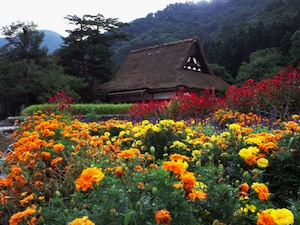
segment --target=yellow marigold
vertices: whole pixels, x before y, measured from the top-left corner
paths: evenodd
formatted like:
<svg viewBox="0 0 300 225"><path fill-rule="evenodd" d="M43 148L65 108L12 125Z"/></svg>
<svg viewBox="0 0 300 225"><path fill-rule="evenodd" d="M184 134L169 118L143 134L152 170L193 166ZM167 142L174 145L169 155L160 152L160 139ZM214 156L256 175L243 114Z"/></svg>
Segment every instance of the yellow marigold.
<svg viewBox="0 0 300 225"><path fill-rule="evenodd" d="M73 220L73 221L68 224L69 225L94 225L96 224L92 222L92 221L88 219L88 216L85 216L81 218L77 218Z"/></svg>
<svg viewBox="0 0 300 225"><path fill-rule="evenodd" d="M243 158L244 159L251 157L252 153L248 148L243 148L239 151L238 155L239 153L239 156Z"/></svg>
<svg viewBox="0 0 300 225"><path fill-rule="evenodd" d="M178 148L187 149L187 148L186 144L183 143L179 141L174 141L172 145L171 144L170 148Z"/></svg>
<svg viewBox="0 0 300 225"><path fill-rule="evenodd" d="M64 148L65 146L63 144L59 143L60 144L55 144L53 147L53 148L55 152L59 152L65 149Z"/></svg>
<svg viewBox="0 0 300 225"><path fill-rule="evenodd" d="M259 153L259 149L256 147L251 146L247 148L242 148L239 152L238 154L244 159L250 158L253 155L257 155Z"/></svg>
<svg viewBox="0 0 300 225"><path fill-rule="evenodd" d="M259 149L256 147L251 146L247 148L249 149L248 150L252 152L252 154L257 155L259 153Z"/></svg>
<svg viewBox="0 0 300 225"><path fill-rule="evenodd" d="M205 150L193 150L192 153L192 161L196 161L199 160L200 157L204 151Z"/></svg>
<svg viewBox="0 0 300 225"><path fill-rule="evenodd" d="M256 182L254 182L251 186L252 189L258 194L258 198L261 200L267 200L269 196L269 192L268 188L265 184Z"/></svg>
<svg viewBox="0 0 300 225"><path fill-rule="evenodd" d="M82 171L81 175L76 180L76 190L81 189L83 190L81 191L85 191L89 188L93 189L93 185L95 182L98 186L100 182L104 177L104 175L102 172L102 168L91 167L93 168L88 168Z"/></svg>
<svg viewBox="0 0 300 225"><path fill-rule="evenodd" d="M155 214L155 218L157 223L160 224L169 225L171 221L171 219L172 219L169 211L167 210L158 210L160 211L156 211Z"/></svg>
<svg viewBox="0 0 300 225"><path fill-rule="evenodd" d="M260 168L264 169L264 168L268 167L268 163L269 161L265 158L259 158L256 162L257 166Z"/></svg>
<svg viewBox="0 0 300 225"><path fill-rule="evenodd" d="M182 160L179 160L175 161L167 161L163 162L162 166L164 170L168 170L174 173L175 174L179 174L177 175L184 173L188 167L188 163L186 162L182 162Z"/></svg>
<svg viewBox="0 0 300 225"><path fill-rule="evenodd" d="M234 123L229 125L229 129L235 131L239 131L241 128L242 127L238 124Z"/></svg>
<svg viewBox="0 0 300 225"><path fill-rule="evenodd" d="M282 209L271 209L269 210L270 214L274 219L276 225L290 225L294 223L294 217L293 213L289 210L285 208L280 208Z"/></svg>

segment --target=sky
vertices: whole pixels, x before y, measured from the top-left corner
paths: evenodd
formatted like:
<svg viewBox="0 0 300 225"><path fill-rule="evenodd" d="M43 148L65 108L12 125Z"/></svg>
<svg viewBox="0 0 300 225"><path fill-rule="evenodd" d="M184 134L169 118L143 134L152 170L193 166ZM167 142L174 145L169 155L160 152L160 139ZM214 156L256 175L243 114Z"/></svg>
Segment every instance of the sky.
<svg viewBox="0 0 300 225"><path fill-rule="evenodd" d="M67 19L63 19L68 15L75 15L81 17L86 14L93 15L102 14L106 18L116 18L121 22L130 22L136 19L146 17L148 13L154 13L165 8L170 4L192 2L198 2L191 0L50 0L7 0L1 2L0 24L0 28L10 25L15 22L19 21L24 22L32 22L38 26L37 29L42 30L52 30L64 36L68 35L64 31L68 29L73 30Z"/></svg>

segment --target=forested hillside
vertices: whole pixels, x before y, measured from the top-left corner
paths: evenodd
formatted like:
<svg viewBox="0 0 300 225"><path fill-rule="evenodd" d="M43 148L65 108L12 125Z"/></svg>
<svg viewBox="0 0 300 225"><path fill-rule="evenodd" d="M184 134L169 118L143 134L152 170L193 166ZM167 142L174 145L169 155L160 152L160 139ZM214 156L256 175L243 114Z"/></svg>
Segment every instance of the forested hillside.
<svg viewBox="0 0 300 225"><path fill-rule="evenodd" d="M249 68L249 64L267 64L262 67L270 67L270 69L257 70L256 74L252 74L256 80L273 75L275 71L289 64L296 64L299 59L299 55L296 50L299 43L299 34L300 18L300 0L214 0L209 3L205 2L191 3L188 2L184 4L180 3L170 5L163 10L155 13L150 13L144 18L137 19L130 23L130 26L122 29L132 35L130 41L119 42L114 45L115 59L117 66L121 64L128 55L129 51L134 49L189 38L196 36L200 37L205 54L215 73L220 73L229 83L241 82L250 76L245 74Z"/></svg>

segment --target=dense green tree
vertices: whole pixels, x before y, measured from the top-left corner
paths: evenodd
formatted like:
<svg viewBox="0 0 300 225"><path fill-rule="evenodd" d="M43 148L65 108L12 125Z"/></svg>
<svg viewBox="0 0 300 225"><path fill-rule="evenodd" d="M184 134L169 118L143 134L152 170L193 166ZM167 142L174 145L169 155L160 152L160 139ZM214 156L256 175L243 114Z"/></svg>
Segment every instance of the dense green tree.
<svg viewBox="0 0 300 225"><path fill-rule="evenodd" d="M279 52L277 48L269 48L261 50L251 53L248 62L243 62L239 69L238 74L236 77L236 81L237 85L239 85L243 83L247 80L249 79L253 79L255 81L259 81L265 78L269 78L274 76L284 67L285 63L284 58Z"/></svg>
<svg viewBox="0 0 300 225"><path fill-rule="evenodd" d="M57 63L53 59L47 58L40 59L41 64L37 64L34 60L25 59L16 61L15 62L2 60L0 62L0 78L1 82L0 89L1 87L0 96L0 104L4 106L7 115L18 115L22 106L27 106L33 104L44 103L48 101L48 97L53 95L58 91L65 90L67 94L71 96L75 99L79 99L77 92L81 90L84 86L84 84L82 80L69 75L65 75L63 69L55 64Z"/></svg>
<svg viewBox="0 0 300 225"><path fill-rule="evenodd" d="M1 53L1 57L4 57L11 60L33 59L33 60L37 61L47 55L47 48L41 48L41 44L44 37L44 33L39 31L36 29L37 25L32 22L26 22L28 23L18 21L11 24L12 25L5 26L1 28L1 32L5 37L8 42L2 49Z"/></svg>
<svg viewBox="0 0 300 225"><path fill-rule="evenodd" d="M81 18L75 15L69 15L64 18L70 21L68 22L76 27L72 30L68 30L69 36L64 39L64 44L60 50L56 53L60 56L59 64L63 66L66 72L71 75L84 78L89 84L89 88L84 95L86 101L90 101L93 100L94 93L94 89L97 85L109 80L112 76L112 72L114 65L112 60L113 52L110 48L115 40L126 40L129 36L123 32L119 32L119 29L129 24L120 22L116 19L110 18L105 18L102 14L96 15L85 15Z"/></svg>
<svg viewBox="0 0 300 225"><path fill-rule="evenodd" d="M226 69L226 68L217 64L211 64L208 66L210 66L212 70L215 75L221 78L229 84L231 85L235 83L235 79L232 76Z"/></svg>
<svg viewBox="0 0 300 225"><path fill-rule="evenodd" d="M296 66L296 65L300 64L300 29L298 29L293 35L291 38L292 46L291 51L290 49L290 53L291 61L292 65Z"/></svg>
<svg viewBox="0 0 300 225"><path fill-rule="evenodd" d="M2 109L2 115L18 115L22 106L25 106L38 103L44 103L48 101L48 96L52 96L59 91L64 90L70 95L78 99L78 92L86 86L82 79L71 76L65 74L63 68L57 65L56 60L46 55L46 49L42 48L41 45L44 35L36 30L36 26L32 23L25 23L19 22L3 28L2 31L8 41L8 44L0 49L0 106Z"/></svg>

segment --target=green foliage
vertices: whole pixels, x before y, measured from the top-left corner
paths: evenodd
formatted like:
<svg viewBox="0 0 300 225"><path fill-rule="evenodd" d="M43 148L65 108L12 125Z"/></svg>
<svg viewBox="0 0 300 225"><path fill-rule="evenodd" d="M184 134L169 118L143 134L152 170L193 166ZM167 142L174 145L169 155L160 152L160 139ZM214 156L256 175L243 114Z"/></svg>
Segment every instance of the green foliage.
<svg viewBox="0 0 300 225"><path fill-rule="evenodd" d="M73 104L71 105L72 109L72 114L77 115L89 115L93 117L103 115L120 115L127 114L128 110L131 106L132 105L128 103L122 104L116 104L102 103L100 104ZM22 111L22 115L33 115L34 112L41 111L45 111L43 110L47 108L51 108L54 112L56 105L54 104L41 104L39 105L31 105L27 107Z"/></svg>
<svg viewBox="0 0 300 225"><path fill-rule="evenodd" d="M238 73L236 77L236 82L239 86L240 85L244 82L249 79L251 79L255 81L260 81L263 79L272 77L280 71L284 66L284 59L276 48L268 48L261 50L257 51L250 54L249 62L243 62L240 67Z"/></svg>
<svg viewBox="0 0 300 225"><path fill-rule="evenodd" d="M277 154L274 154L273 158L271 158L270 167L267 168L265 173L263 177L264 182L269 182L270 184L269 188L272 193L274 193L273 198L276 199L276 203L277 207L282 207L289 204L288 201L299 201L300 197L300 182L299 178L300 170L300 149L299 145L300 141L300 135L296 133L294 134L287 134L279 141L280 148ZM283 189L282 184L286 185Z"/></svg>
<svg viewBox="0 0 300 225"><path fill-rule="evenodd" d="M77 92L86 86L82 79L67 75L65 75L61 67L56 66L53 60L49 58L40 59L40 63L38 64L31 60L24 60L13 62L9 62L5 60L0 61L0 70L1 88L0 102L6 106L6 112L11 115L19 115L20 111L22 105L26 106L28 105L46 102L50 96L61 90L66 90L70 96L72 96L76 99L80 98L76 92Z"/></svg>
<svg viewBox="0 0 300 225"><path fill-rule="evenodd" d="M28 23L18 21L7 26L1 28L1 32L5 37L6 41L7 39L9 43L2 48L2 54L5 53L5 57L11 59L9 60L16 61L26 59L31 59L37 61L46 56L47 50L40 47L44 37L44 33L36 30L37 25L32 22L26 22Z"/></svg>
<svg viewBox="0 0 300 225"><path fill-rule="evenodd" d="M235 83L235 80L231 74L229 74L229 73L226 69L226 68L217 64L210 64L210 67L215 75L221 78L229 84L231 85Z"/></svg>
<svg viewBox="0 0 300 225"><path fill-rule="evenodd" d="M73 76L80 77L89 83L89 86L86 93L83 93L85 101L89 101L94 100L94 91L96 84L100 84L111 79L113 66L112 57L113 53L110 48L113 42L117 40L124 40L128 36L121 32L118 32L118 29L127 25L127 24L119 22L117 19L108 18L107 20L103 15L99 14L94 16L90 15L85 15L81 18L75 15L69 15L65 17L69 22L70 24L75 25L75 30L69 31L69 35L64 40L64 45L58 51L59 56L60 54L59 64L62 65L66 72L67 73Z"/></svg>
<svg viewBox="0 0 300 225"><path fill-rule="evenodd" d="M4 34L9 43L9 44L1 48L0 57L0 77L1 83L0 100L0 104L5 106L4 113L10 115L19 115L21 109L25 106L39 103L46 102L48 97L56 93L57 91L64 90L71 96L78 100L79 97L77 93L88 85L82 81L82 79L66 75L62 67L58 66L53 58L46 56L46 50L41 47L44 35L35 29L36 25L32 23L25 24L25 23L18 22L6 27L2 28Z"/></svg>
<svg viewBox="0 0 300 225"><path fill-rule="evenodd" d="M292 64L296 66L296 65L300 64L300 29L298 29L293 35L291 38L292 44L292 49L291 47L290 52Z"/></svg>

